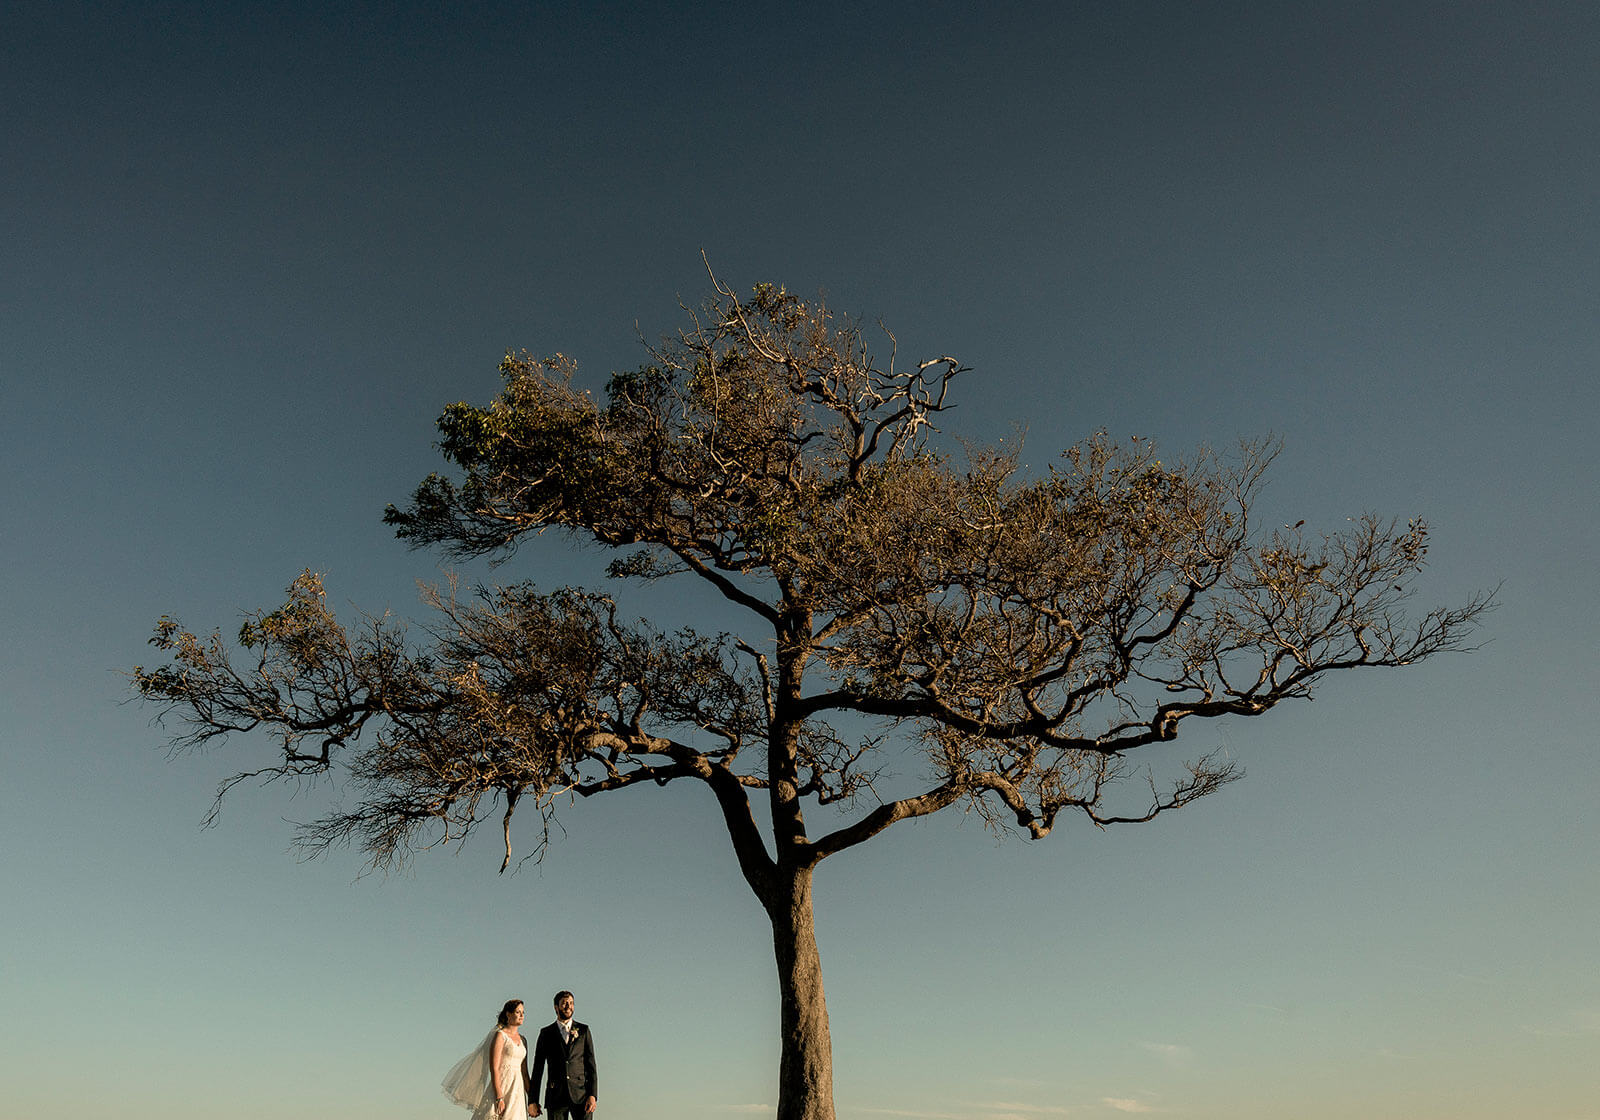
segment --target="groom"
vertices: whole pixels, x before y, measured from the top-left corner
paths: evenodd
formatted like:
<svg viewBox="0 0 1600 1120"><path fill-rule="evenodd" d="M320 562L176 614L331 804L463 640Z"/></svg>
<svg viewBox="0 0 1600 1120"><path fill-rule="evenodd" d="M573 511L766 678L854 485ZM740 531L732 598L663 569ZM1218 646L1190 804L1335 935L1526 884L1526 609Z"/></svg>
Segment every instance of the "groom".
<svg viewBox="0 0 1600 1120"><path fill-rule="evenodd" d="M531 1082L529 1114L534 1117L539 1117L538 1092L541 1077L548 1062L549 1074L544 1095L544 1107L549 1111L549 1120L580 1120L593 1113L596 1106L597 1084L595 1053L588 1026L573 1020L575 1001L571 991L560 991L553 997L557 1020L541 1029L537 1039Z"/></svg>

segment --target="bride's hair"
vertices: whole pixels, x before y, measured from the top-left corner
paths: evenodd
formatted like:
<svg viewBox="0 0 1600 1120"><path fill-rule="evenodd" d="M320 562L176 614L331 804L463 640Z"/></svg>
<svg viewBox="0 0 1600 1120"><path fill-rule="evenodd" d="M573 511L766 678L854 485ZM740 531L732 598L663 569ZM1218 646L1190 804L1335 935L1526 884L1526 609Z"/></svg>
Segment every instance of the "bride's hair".
<svg viewBox="0 0 1600 1120"><path fill-rule="evenodd" d="M519 999L512 999L507 1001L499 1013L497 1021L499 1027L506 1026L517 1008L523 1005L524 1001Z"/></svg>

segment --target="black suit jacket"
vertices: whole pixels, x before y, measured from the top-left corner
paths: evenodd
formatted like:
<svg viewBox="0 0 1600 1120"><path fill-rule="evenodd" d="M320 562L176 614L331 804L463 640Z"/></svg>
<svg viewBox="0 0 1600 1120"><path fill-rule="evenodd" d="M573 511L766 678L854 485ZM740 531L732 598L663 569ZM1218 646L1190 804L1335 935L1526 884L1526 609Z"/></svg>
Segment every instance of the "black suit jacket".
<svg viewBox="0 0 1600 1120"><path fill-rule="evenodd" d="M544 1094L544 1108L581 1106L585 1096L598 1096L595 1052L588 1025L573 1020L574 1035L570 1044L563 1043L559 1027L554 1022L542 1028L536 1042L532 1081L533 1093L537 1100L541 1077L548 1064L549 1074Z"/></svg>

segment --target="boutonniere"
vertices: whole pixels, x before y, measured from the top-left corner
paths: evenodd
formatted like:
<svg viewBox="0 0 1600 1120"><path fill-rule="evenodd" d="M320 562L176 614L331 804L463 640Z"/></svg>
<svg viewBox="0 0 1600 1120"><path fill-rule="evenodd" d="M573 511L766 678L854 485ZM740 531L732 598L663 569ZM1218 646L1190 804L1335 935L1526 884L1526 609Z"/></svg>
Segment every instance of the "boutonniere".
<svg viewBox="0 0 1600 1120"><path fill-rule="evenodd" d="M577 1041L581 1033L578 1026L574 1025L570 1030L569 1035L569 1044Z"/></svg>

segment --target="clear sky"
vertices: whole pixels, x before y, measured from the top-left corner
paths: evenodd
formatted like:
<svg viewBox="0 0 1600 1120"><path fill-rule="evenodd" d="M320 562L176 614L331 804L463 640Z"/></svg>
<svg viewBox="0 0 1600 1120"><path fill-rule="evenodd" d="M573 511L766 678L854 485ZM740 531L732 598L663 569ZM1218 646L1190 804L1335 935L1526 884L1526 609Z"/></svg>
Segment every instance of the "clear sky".
<svg viewBox="0 0 1600 1120"><path fill-rule="evenodd" d="M706 292L700 252L734 285L773 281L890 325L907 355L955 354L974 369L948 428L995 440L1023 422L1034 466L1096 429L1155 438L1168 453L1273 432L1286 440L1264 518L1334 528L1366 510L1431 519L1435 549L1419 602L1455 601L1504 581L1483 650L1402 672L1330 679L1316 703L1189 735L1186 753L1226 747L1248 778L1155 825L1000 842L958 815L914 823L823 865L816 890L841 1120L1156 1116L1194 1120L1597 1120L1600 1029L1596 531L1600 337L1600 7L1587 3L557 5L13 3L0 10L0 710L0 1115L446 1120L437 1081L514 995L542 1022L554 989L572 988L595 1037L610 1120L770 1114L776 1083L776 992L765 923L699 790L577 804L547 861L501 878L493 841L423 857L404 876L364 876L354 853L298 864L286 822L315 817L338 791L240 788L211 832L197 828L216 782L254 756L250 744L172 762L123 679L159 615L229 631L306 567L324 572L334 603L409 614L440 561L395 543L379 516L436 465L431 422L446 402L489 399L506 348L573 354L595 387ZM604 558L551 542L488 576L559 583L594 577Z"/></svg>

